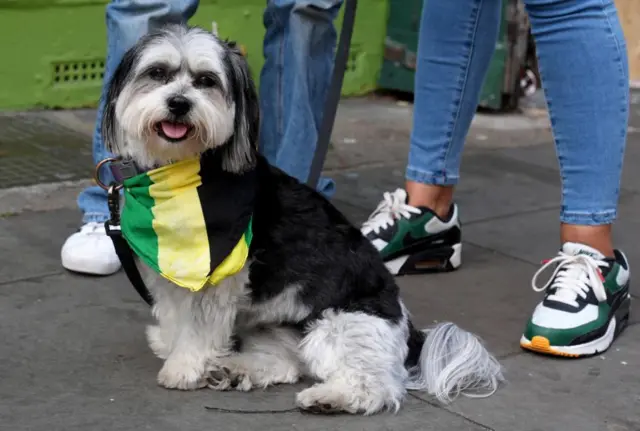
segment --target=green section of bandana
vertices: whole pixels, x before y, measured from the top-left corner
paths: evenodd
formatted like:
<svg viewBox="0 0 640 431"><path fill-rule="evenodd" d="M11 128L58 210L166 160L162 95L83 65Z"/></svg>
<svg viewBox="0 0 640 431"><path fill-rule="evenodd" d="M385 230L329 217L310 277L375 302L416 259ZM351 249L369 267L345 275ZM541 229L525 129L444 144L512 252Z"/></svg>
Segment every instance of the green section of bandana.
<svg viewBox="0 0 640 431"><path fill-rule="evenodd" d="M154 184L150 177L145 174L140 174L124 181L124 190L125 200L121 220L121 227L123 235L136 255L140 257L154 257L154 259L144 259L146 263L159 273L158 257L158 239L153 227L153 214L152 209L155 203L153 198L150 194L150 186ZM128 240L136 237L136 241Z"/></svg>
<svg viewBox="0 0 640 431"><path fill-rule="evenodd" d="M244 237L246 243L248 247L250 247L252 240L253 236L252 227L253 215L249 220L249 222L245 232Z"/></svg>

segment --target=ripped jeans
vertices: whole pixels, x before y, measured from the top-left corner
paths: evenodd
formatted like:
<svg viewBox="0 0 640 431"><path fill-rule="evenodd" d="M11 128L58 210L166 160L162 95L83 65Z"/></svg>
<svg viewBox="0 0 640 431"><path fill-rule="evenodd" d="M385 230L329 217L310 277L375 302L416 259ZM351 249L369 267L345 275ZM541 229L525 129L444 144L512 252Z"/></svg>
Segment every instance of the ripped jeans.
<svg viewBox="0 0 640 431"><path fill-rule="evenodd" d="M261 129L259 147L262 154L274 165L303 182L307 181L322 119L325 99L331 80L337 34L333 24L343 0L267 0L263 19L266 30L263 47L265 60L260 79ZM168 22L187 22L195 13L200 0L113 0L106 6L106 15L108 48L103 87L93 139L93 158L95 163L110 156L102 141L100 121L104 107L104 97L111 77L125 53L143 35L153 28ZM109 216L106 191L97 186L91 186L81 192L78 198L78 205L83 214L83 223L106 221ZM317 189L329 198L333 195L335 187L333 181L327 178L321 178ZM111 183L110 173L106 168L101 174L104 183Z"/></svg>

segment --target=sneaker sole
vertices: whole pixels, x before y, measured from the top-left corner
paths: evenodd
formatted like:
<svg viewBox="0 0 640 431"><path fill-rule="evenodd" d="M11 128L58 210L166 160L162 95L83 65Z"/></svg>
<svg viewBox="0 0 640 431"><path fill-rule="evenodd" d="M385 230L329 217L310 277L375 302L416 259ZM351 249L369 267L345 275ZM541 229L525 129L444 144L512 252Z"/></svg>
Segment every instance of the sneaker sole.
<svg viewBox="0 0 640 431"><path fill-rule="evenodd" d="M121 268L121 264L104 267L94 266L91 262L86 262L72 263L62 258L62 266L67 270L73 273L82 275L103 276L108 276L117 273Z"/></svg>
<svg viewBox="0 0 640 431"><path fill-rule="evenodd" d="M572 346L552 346L547 338L542 336L534 336L530 341L523 335L520 341L520 346L524 349L546 355L556 356L570 358L580 358L592 356L605 352L628 325L629 319L629 308L630 296L626 301L626 306L622 306L610 321L608 325L607 330L603 336L595 340L580 345Z"/></svg>
<svg viewBox="0 0 640 431"><path fill-rule="evenodd" d="M392 274L397 276L428 273L435 272L449 272L455 270L461 266L462 260L462 244L458 243L451 246L445 246L438 248L434 248L409 255L401 256L385 262L386 267Z"/></svg>

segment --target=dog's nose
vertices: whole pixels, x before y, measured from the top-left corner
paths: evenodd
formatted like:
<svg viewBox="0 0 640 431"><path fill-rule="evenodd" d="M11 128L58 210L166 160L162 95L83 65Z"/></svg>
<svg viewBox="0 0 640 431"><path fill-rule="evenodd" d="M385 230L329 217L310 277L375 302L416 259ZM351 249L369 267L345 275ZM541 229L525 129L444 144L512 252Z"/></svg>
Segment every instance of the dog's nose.
<svg viewBox="0 0 640 431"><path fill-rule="evenodd" d="M169 111L176 116L182 116L188 113L191 107L191 103L186 97L182 96L175 96L170 98L169 98L167 102Z"/></svg>

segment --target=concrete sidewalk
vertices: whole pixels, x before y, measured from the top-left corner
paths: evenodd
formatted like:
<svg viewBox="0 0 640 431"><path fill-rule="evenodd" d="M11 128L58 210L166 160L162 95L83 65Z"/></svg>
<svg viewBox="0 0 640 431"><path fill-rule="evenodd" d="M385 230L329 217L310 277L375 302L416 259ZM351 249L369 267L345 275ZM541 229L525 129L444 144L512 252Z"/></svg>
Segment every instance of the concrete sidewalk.
<svg viewBox="0 0 640 431"><path fill-rule="evenodd" d="M75 197L86 181L78 181L91 166L89 151L74 155L87 167L77 168L57 192L51 185L0 190L0 426L2 430L56 431L173 430L363 430L640 431L640 327L634 314L629 328L609 351L598 357L576 361L545 358L521 351L517 340L540 296L531 290L530 280L542 259L553 256L558 246L559 178L554 149L545 114L531 109L526 114L503 116L478 115L475 121L463 159L463 179L456 195L462 209L464 246L462 268L456 273L398 278L405 300L420 327L448 319L482 336L504 365L509 383L489 399L461 399L445 409L419 393L411 394L399 413L364 417L339 416L325 417L301 414L293 409L294 393L305 385L287 386L248 393L202 391L187 393L163 390L154 382L161 363L150 353L144 338L144 325L151 320L147 308L121 273L107 278L83 277L66 272L60 268L59 253L63 240L79 226ZM326 171L339 183L335 202L354 222L360 223L379 201L382 192L402 185L411 119L411 106L380 99L363 99L343 102ZM640 96L634 100L616 239L632 262L640 262L640 171ZM89 144L94 112L31 113L21 119L37 118ZM9 139L0 137L0 160L20 152ZM16 115L5 114L0 119L15 125ZM68 170L61 161L50 169Z"/></svg>

